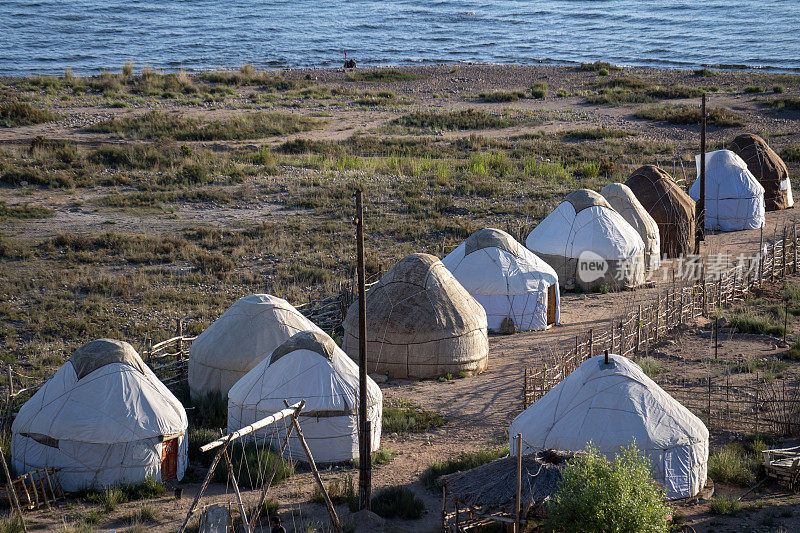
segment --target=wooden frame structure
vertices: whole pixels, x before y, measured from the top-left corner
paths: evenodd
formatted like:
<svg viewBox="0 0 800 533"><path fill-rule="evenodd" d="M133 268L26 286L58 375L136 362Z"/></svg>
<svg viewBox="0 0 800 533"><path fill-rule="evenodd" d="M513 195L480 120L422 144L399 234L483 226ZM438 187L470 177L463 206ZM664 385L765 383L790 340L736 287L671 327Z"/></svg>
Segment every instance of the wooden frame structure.
<svg viewBox="0 0 800 533"><path fill-rule="evenodd" d="M795 492L800 491L800 445L795 447L780 449L770 449L762 451L763 459L763 464L767 478L772 478L779 482L786 483Z"/></svg>
<svg viewBox="0 0 800 533"><path fill-rule="evenodd" d="M275 475L280 462L276 458L270 473L263 484L258 503L249 518L247 514L228 450L230 444L234 441L282 419L289 417L292 424L289 428L278 452L278 456L282 457L293 431L295 431L308 460L313 476L324 498L334 531L341 533L342 527L335 510L322 481L297 419L305 405L305 399L291 406L284 400L286 408L207 444L200 448L202 452L207 452L213 449L220 448L215 456L198 493L195 497L183 523L179 529L179 533L184 533L188 523L198 507L198 503L207 488L220 461L224 459L228 469L228 477L234 489L245 532L252 533L251 524L255 524L259 518L261 510L267 498L267 494Z"/></svg>

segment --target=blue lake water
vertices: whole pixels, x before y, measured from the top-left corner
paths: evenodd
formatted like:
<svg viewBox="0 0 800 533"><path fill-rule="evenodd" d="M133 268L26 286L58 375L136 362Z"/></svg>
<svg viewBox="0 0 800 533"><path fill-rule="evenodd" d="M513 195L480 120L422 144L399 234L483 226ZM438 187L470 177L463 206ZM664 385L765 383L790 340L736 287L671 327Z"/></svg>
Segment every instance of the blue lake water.
<svg viewBox="0 0 800 533"><path fill-rule="evenodd" d="M471 62L495 63L580 62L602 59L619 64L658 67L686 67L728 65L800 71L800 0L692 0L551 0L529 1L411 0L293 1L249 0L0 0L0 74L57 73L71 67L78 75L118 68L129 59L139 67L202 69L239 66L243 61L261 67L326 67L342 65L344 49L363 66Z"/></svg>

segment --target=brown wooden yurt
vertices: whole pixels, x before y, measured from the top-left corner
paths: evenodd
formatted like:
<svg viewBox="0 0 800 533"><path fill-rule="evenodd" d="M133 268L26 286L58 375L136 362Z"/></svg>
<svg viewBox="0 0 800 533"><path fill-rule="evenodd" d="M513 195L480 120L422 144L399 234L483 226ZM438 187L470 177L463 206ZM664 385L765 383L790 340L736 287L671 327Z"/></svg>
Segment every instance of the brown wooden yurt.
<svg viewBox="0 0 800 533"><path fill-rule="evenodd" d="M673 258L693 253L695 236L695 203L688 194L675 183L669 174L659 167L652 165L645 165L636 170L625 183L633 192L638 200L656 222L659 229L661 254Z"/></svg>
<svg viewBox="0 0 800 533"><path fill-rule="evenodd" d="M764 188L764 202L766 211L785 209L793 206L791 184L787 167L778 154L770 148L766 142L760 136L752 134L742 134L735 138L729 148L744 160L749 170Z"/></svg>
<svg viewBox="0 0 800 533"><path fill-rule="evenodd" d="M462 286L437 257L427 254L411 254L395 264L366 295L368 372L386 373L394 378L436 378L447 374L480 373L486 368L488 357L487 317L484 309ZM358 301L350 306L343 324L344 332L343 349L352 358L359 360L358 335Z"/></svg>

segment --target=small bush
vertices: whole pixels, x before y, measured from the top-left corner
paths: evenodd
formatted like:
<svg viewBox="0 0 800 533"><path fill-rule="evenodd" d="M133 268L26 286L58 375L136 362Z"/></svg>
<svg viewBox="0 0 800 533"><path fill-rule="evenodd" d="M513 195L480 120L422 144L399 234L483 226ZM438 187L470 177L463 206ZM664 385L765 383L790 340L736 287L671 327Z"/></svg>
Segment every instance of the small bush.
<svg viewBox="0 0 800 533"><path fill-rule="evenodd" d="M326 488L328 496L333 504L338 504L345 503L352 512L357 511L359 506L359 496L353 480L352 476L348 476L341 483L339 479L332 479ZM311 502L324 503L324 497L318 485L315 484L311 498Z"/></svg>
<svg viewBox="0 0 800 533"><path fill-rule="evenodd" d="M513 125L514 121L508 117L504 116L491 115L483 111L471 109L438 113L438 112L419 111L408 114L393 120L390 124L413 128L428 130L432 129L447 130L492 129L509 127Z"/></svg>
<svg viewBox="0 0 800 533"><path fill-rule="evenodd" d="M800 341L797 341L786 351L782 354L784 358L792 361L800 361Z"/></svg>
<svg viewBox="0 0 800 533"><path fill-rule="evenodd" d="M161 522L161 515L160 510L151 505L143 505L131 514L124 518L129 524L155 523Z"/></svg>
<svg viewBox="0 0 800 533"><path fill-rule="evenodd" d="M0 201L0 219L33 219L53 217L56 212L48 208L36 206L32 206L28 204L24 204L12 206L7 206L4 201Z"/></svg>
<svg viewBox="0 0 800 533"><path fill-rule="evenodd" d="M643 371L647 376L651 378L655 378L661 371L661 362L651 356L647 356L636 359L636 363L641 367Z"/></svg>
<svg viewBox="0 0 800 533"><path fill-rule="evenodd" d="M740 447L732 445L728 445L720 450L710 454L708 462L708 474L714 481L731 483L741 485L749 485L755 478L754 466L758 464L746 456L744 450Z"/></svg>
<svg viewBox="0 0 800 533"><path fill-rule="evenodd" d="M766 103L771 106L775 109L779 111L786 110L793 110L797 111L800 110L800 98L794 97L784 97L770 100Z"/></svg>
<svg viewBox="0 0 800 533"><path fill-rule="evenodd" d="M537 99L541 99L546 97L548 89L547 83L539 82L534 84L531 88L531 96Z"/></svg>
<svg viewBox="0 0 800 533"><path fill-rule="evenodd" d="M599 128L590 128L571 130L567 131L562 135L566 138L569 138L583 140L595 140L611 138L625 138L633 134L622 129L607 128L603 126Z"/></svg>
<svg viewBox="0 0 800 533"><path fill-rule="evenodd" d="M777 85L773 86L773 92L777 94L781 94L785 92L785 87L781 85Z"/></svg>
<svg viewBox="0 0 800 533"><path fill-rule="evenodd" d="M665 533L669 531L668 516L671 510L665 503L663 491L651 477L649 459L637 449L634 443L624 448L611 462L595 448L589 447L585 456L578 457L563 470L556 495L547 506L547 530L562 531L597 532L605 531Z"/></svg>
<svg viewBox="0 0 800 533"><path fill-rule="evenodd" d="M453 459L438 462L431 465L421 474L421 480L423 484L429 487L434 487L441 476L453 473L472 469L500 458L508 455L509 451L508 446L495 449L485 449L474 452L462 453Z"/></svg>
<svg viewBox="0 0 800 533"><path fill-rule="evenodd" d="M423 433L442 426L447 422L446 418L439 414L425 409L419 405L407 400L399 399L401 400L388 401L384 404L382 420L382 433Z"/></svg>
<svg viewBox="0 0 800 533"><path fill-rule="evenodd" d="M19 520L15 514L12 516L5 517L0 520L0 533L22 533L24 530L22 524Z"/></svg>
<svg viewBox="0 0 800 533"><path fill-rule="evenodd" d="M48 111L35 108L28 103L12 100L0 104L0 127L8 128L43 123L58 120L59 116Z"/></svg>
<svg viewBox="0 0 800 533"><path fill-rule="evenodd" d="M788 147L781 150L780 157L786 162L800 162L800 147Z"/></svg>
<svg viewBox="0 0 800 533"><path fill-rule="evenodd" d="M759 86L747 86L742 90L746 93L759 93L763 92L763 89Z"/></svg>
<svg viewBox="0 0 800 533"><path fill-rule="evenodd" d="M387 519L400 518L406 520L413 520L421 518L425 508L424 502L419 498L407 487L390 487L380 491L371 499L371 510L380 516Z"/></svg>
<svg viewBox="0 0 800 533"><path fill-rule="evenodd" d="M596 61L592 63L582 63L576 70L583 71L593 71L598 72L602 70L611 71L619 71L623 68L612 64L608 62Z"/></svg>
<svg viewBox="0 0 800 533"><path fill-rule="evenodd" d="M604 68L603 68L598 71L597 72L599 76L608 76L609 74L609 70Z"/></svg>
<svg viewBox="0 0 800 533"><path fill-rule="evenodd" d="M220 391L216 390L194 399L190 401L193 406L190 423L195 426L203 428L219 429L227 427L227 398Z"/></svg>
<svg viewBox="0 0 800 533"><path fill-rule="evenodd" d="M784 332L783 324L773 324L767 319L752 314L744 313L731 316L728 323L729 327L736 328L739 332L744 333L760 334L765 335L782 336Z"/></svg>
<svg viewBox="0 0 800 533"><path fill-rule="evenodd" d="M100 495L100 499L99 503L102 505L105 512L109 513L115 511L124 498L123 492L117 488L106 488Z"/></svg>
<svg viewBox="0 0 800 533"><path fill-rule="evenodd" d="M404 72L394 69L378 69L374 70L349 73L348 76L351 80L373 83L383 83L407 81L411 81L421 79L421 76Z"/></svg>
<svg viewBox="0 0 800 533"><path fill-rule="evenodd" d="M660 104L639 110L635 114L636 117L656 121L663 121L672 124L699 124L702 118L699 108L693 106L683 105ZM741 126L744 124L739 114L729 109L725 108L716 107L707 110L708 116L708 123L723 127L728 127Z"/></svg>
<svg viewBox="0 0 800 533"><path fill-rule="evenodd" d="M521 98L525 98L525 93L520 91L496 91L494 92L482 93L478 96L486 102L508 102L517 101Z"/></svg>
<svg viewBox="0 0 800 533"><path fill-rule="evenodd" d="M703 69L697 69L692 72L696 76L704 77L709 76L713 76L718 74L718 72L705 68L701 68Z"/></svg>
<svg viewBox="0 0 800 533"><path fill-rule="evenodd" d="M735 514L742 509L742 504L738 499L725 496L713 497L709 502L709 509L713 515L726 515Z"/></svg>

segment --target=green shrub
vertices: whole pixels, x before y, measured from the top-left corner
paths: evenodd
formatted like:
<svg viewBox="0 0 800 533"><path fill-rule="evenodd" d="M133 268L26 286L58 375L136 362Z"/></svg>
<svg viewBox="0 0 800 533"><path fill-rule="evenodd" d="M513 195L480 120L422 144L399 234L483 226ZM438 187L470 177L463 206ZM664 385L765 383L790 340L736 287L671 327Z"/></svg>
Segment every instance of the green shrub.
<svg viewBox="0 0 800 533"><path fill-rule="evenodd" d="M753 470L754 463L747 457L742 449L736 446L729 445L716 452L712 452L709 457L708 464L708 474L714 481L732 483L740 485L749 485L755 478L755 474Z"/></svg>
<svg viewBox="0 0 800 533"><path fill-rule="evenodd" d="M713 76L718 74L718 72L710 70L706 68L701 68L703 69L697 69L692 72L696 76L704 77L707 76Z"/></svg>
<svg viewBox="0 0 800 533"><path fill-rule="evenodd" d="M763 92L763 89L759 86L747 86L742 90L746 93L759 93Z"/></svg>
<svg viewBox="0 0 800 533"><path fill-rule="evenodd" d="M203 428L219 429L227 427L227 397L223 395L219 390L213 390L191 401L192 410L190 423L195 426Z"/></svg>
<svg viewBox="0 0 800 533"><path fill-rule="evenodd" d="M800 98L796 97L784 97L770 100L766 103L771 106L775 109L779 111L786 110L793 110L797 111L800 110Z"/></svg>
<svg viewBox="0 0 800 533"><path fill-rule="evenodd" d="M546 97L548 89L548 84L543 82L536 82L531 88L531 96L537 99L541 99Z"/></svg>
<svg viewBox="0 0 800 533"><path fill-rule="evenodd" d="M773 86L773 92L777 94L780 94L785 92L785 87L781 85L777 85Z"/></svg>
<svg viewBox="0 0 800 533"><path fill-rule="evenodd" d="M460 453L456 458L444 461L437 462L429 466L421 475L421 482L428 487L434 487L441 476L453 473L472 469L500 458L508 455L509 451L508 446L494 449L484 449L473 452Z"/></svg>
<svg viewBox="0 0 800 533"><path fill-rule="evenodd" d="M190 425L187 438L187 457L190 465L194 465L209 466L213 459L213 453L209 452L205 453L200 450L200 447L213 441L220 437L218 431L208 428L202 428L194 427Z"/></svg>
<svg viewBox="0 0 800 533"><path fill-rule="evenodd" d="M557 493L547 507L547 529L556 531L591 532L669 532L667 517L672 510L665 504L663 491L651 477L649 459L635 447L635 443L624 448L611 463L594 447L587 447L587 455L578 457L563 470Z"/></svg>
<svg viewBox="0 0 800 533"><path fill-rule="evenodd" d="M10 218L15 219L28 219L47 218L55 215L55 211L48 208L36 206L32 206L28 204L24 204L12 206L7 206L4 201L0 201L0 219L6 219Z"/></svg>
<svg viewBox="0 0 800 533"><path fill-rule="evenodd" d="M608 76L609 74L609 70L604 68L601 69L597 71L597 72L599 76Z"/></svg>
<svg viewBox="0 0 800 533"><path fill-rule="evenodd" d="M446 418L439 414L428 410L413 402L402 399L385 402L383 410L382 421L382 433L423 433L442 426L447 422Z"/></svg>
<svg viewBox="0 0 800 533"><path fill-rule="evenodd" d="M378 69L374 70L348 73L349 80L376 83L385 83L392 82L411 81L423 78L418 75L404 72L394 69Z"/></svg>
<svg viewBox="0 0 800 533"><path fill-rule="evenodd" d="M430 129L449 130L490 129L510 127L515 122L508 117L504 116L491 115L483 111L472 109L464 109L466 110L441 112L417 111L392 120L390 124L413 128L428 130Z"/></svg>
<svg viewBox="0 0 800 533"><path fill-rule="evenodd" d="M576 70L583 71L593 71L598 72L604 69L607 73L610 71L619 71L623 68L612 64L608 62L596 61L592 63L582 63Z"/></svg>
<svg viewBox="0 0 800 533"><path fill-rule="evenodd" d="M744 312L743 314L738 314L730 317L728 323L729 327L736 328L739 332L744 333L760 334L765 335L782 336L784 332L784 328L782 324L774 324L769 320L765 318Z"/></svg>
<svg viewBox="0 0 800 533"><path fill-rule="evenodd" d="M330 481L326 489L329 498L333 504L347 504L351 512L357 511L359 507L359 495L354 483L352 476L347 476L341 483L338 478ZM311 498L311 502L324 503L324 497L318 485L315 484Z"/></svg>
<svg viewBox="0 0 800 533"><path fill-rule="evenodd" d="M517 101L521 98L525 98L525 93L520 91L496 91L494 92L484 92L479 95L480 98L487 102L508 102Z"/></svg>
<svg viewBox="0 0 800 533"><path fill-rule="evenodd" d="M655 378L661 371L661 363L656 359L650 356L643 357L637 358L635 362L641 367L643 371L647 376L651 378Z"/></svg>
<svg viewBox="0 0 800 533"><path fill-rule="evenodd" d="M786 162L800 162L800 147L788 147L781 150L780 155L782 159Z"/></svg>
<svg viewBox="0 0 800 533"><path fill-rule="evenodd" d="M800 361L800 341L797 341L786 351L783 353L783 357L792 361Z"/></svg>
<svg viewBox="0 0 800 533"><path fill-rule="evenodd" d="M563 135L565 138L569 138L583 140L595 140L611 138L624 138L633 135L629 132L621 129L607 128L603 126L599 128L586 128L566 131Z"/></svg>
<svg viewBox="0 0 800 533"><path fill-rule="evenodd" d="M5 518L0 519L0 533L23 533L23 527L15 513L13 516L3 517Z"/></svg>
<svg viewBox="0 0 800 533"><path fill-rule="evenodd" d="M742 504L738 499L727 496L713 497L709 502L709 509L713 515L728 515L738 513L742 508Z"/></svg>
<svg viewBox="0 0 800 533"><path fill-rule="evenodd" d="M0 103L0 127L8 128L13 127L43 123L58 120L59 116L46 110L37 109L26 102L13 100Z"/></svg>
<svg viewBox="0 0 800 533"><path fill-rule="evenodd" d="M699 124L702 118L699 108L694 106L682 105L661 104L640 110L635 113L635 117L656 121L663 121L672 124ZM716 107L707 110L708 116L708 123L723 127L728 127L741 126L744 124L740 115L729 109L725 108Z"/></svg>
<svg viewBox="0 0 800 533"><path fill-rule="evenodd" d="M424 502L419 498L407 487L390 487L381 490L371 499L371 510L380 516L387 519L400 518L406 520L413 520L421 518L425 509Z"/></svg>

